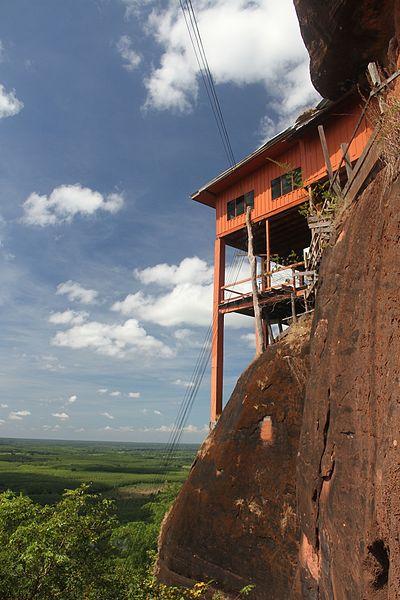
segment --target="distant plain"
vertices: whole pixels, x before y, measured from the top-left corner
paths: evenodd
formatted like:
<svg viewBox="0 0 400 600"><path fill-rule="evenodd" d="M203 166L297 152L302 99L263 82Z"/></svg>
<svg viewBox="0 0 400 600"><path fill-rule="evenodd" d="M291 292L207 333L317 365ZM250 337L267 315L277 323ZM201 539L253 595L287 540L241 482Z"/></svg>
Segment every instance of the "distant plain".
<svg viewBox="0 0 400 600"><path fill-rule="evenodd" d="M197 450L196 445L184 445L175 451L167 469L163 468L164 445L158 444L111 442L84 442L48 440L11 439L3 438L0 442L0 491L11 490L18 492L23 492L41 504L57 502L64 490L78 487L82 483L89 483L92 490L115 500L120 523L136 520L140 514L142 506L151 500L157 492L163 488L166 480L170 483L182 483L186 478Z"/></svg>

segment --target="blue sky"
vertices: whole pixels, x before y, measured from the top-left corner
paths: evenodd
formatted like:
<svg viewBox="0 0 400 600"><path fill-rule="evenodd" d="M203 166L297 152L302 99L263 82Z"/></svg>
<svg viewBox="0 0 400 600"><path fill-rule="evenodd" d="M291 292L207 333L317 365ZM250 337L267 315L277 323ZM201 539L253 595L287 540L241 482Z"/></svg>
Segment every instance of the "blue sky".
<svg viewBox="0 0 400 600"><path fill-rule="evenodd" d="M213 211L189 201L189 195L227 165L176 2L144 0L5 0L0 7L0 306L1 310L0 423L2 436L148 441L166 441L210 320L211 270L214 232ZM237 159L244 156L316 99L308 77L308 58L300 38L294 12L290 0L200 0L195 5L208 55ZM236 379L255 353L248 336L253 324L233 320L227 325L225 391L228 398ZM185 441L198 441L204 437L208 420L209 378L207 374L190 419Z"/></svg>

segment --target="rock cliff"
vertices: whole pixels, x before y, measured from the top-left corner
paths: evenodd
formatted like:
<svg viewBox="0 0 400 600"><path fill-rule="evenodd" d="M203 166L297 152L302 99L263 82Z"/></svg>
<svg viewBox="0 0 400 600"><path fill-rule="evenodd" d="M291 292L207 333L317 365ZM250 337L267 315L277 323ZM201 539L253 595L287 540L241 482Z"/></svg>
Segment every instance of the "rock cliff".
<svg viewBox="0 0 400 600"><path fill-rule="evenodd" d="M398 291L400 268L400 180L384 192L383 171L348 211L333 246L326 251L321 271L321 282L313 324L309 374L299 450L297 491L301 539L300 558L303 587L299 598L308 599L331 598L362 599L383 598L391 599L400 598L400 488L400 363L400 297Z"/></svg>
<svg viewBox="0 0 400 600"><path fill-rule="evenodd" d="M217 587L228 592L237 591L249 584L257 585L252 598L269 599L288 598L296 570L299 534L296 513L296 461L302 416L308 357L309 321L297 324L295 331L270 348L243 373L217 425L204 443L192 468L189 477L162 528L158 566L159 576L165 583L190 585L197 581L214 581Z"/></svg>
<svg viewBox="0 0 400 600"><path fill-rule="evenodd" d="M389 168L384 166L358 199L346 209L322 261L316 307L311 326L306 321L267 351L244 372L215 430L209 435L176 502L166 520L161 533L158 567L159 577L165 582L188 584L200 580L211 580L229 596L251 582L257 586L251 596L256 600L384 600L400 599L400 296L398 290L400 263L400 185L398 152ZM368 60L379 60L390 72L399 67L399 0L332 1L295 0L303 35L310 51L313 79L320 92L333 98L351 81L357 80Z"/></svg>
<svg viewBox="0 0 400 600"><path fill-rule="evenodd" d="M294 0L303 38L310 55L311 76L314 85L323 97L335 99L350 87L357 83L364 73L366 67L370 61L378 61L384 66L397 55L399 35L400 4L398 0Z"/></svg>

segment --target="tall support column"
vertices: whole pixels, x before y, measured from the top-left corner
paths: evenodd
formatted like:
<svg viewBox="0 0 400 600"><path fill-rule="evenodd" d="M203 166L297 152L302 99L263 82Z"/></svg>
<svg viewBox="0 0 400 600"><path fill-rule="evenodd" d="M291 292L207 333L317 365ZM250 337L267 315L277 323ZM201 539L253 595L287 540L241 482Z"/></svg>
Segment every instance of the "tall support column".
<svg viewBox="0 0 400 600"><path fill-rule="evenodd" d="M269 219L266 219L265 225L266 229L266 251L265 268L267 272L271 272L271 262L270 241L270 224ZM271 277L269 274L266 278L266 287L270 287L271 285Z"/></svg>
<svg viewBox="0 0 400 600"><path fill-rule="evenodd" d="M222 287L225 283L225 242L223 238L218 238L215 240L214 261L214 285L213 308L212 356L211 357L211 404L210 425L213 426L221 415L222 411L223 383L223 363L224 341L224 315L219 312L219 305L223 298L223 292Z"/></svg>

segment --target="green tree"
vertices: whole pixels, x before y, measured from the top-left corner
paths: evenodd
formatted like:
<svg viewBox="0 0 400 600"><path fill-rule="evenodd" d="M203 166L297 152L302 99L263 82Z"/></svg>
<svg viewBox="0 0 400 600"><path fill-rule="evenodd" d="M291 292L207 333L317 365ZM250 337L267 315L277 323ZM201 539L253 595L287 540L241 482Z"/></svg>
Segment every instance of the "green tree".
<svg viewBox="0 0 400 600"><path fill-rule="evenodd" d="M51 506L40 506L25 496L10 492L0 493L0 597L4 600L113 600L126 598L115 568L116 550L110 539L117 523L111 501L89 493L86 484L77 489L65 492L60 502Z"/></svg>
<svg viewBox="0 0 400 600"><path fill-rule="evenodd" d="M113 543L120 551L123 556L123 562L128 566L135 571L139 571L142 577L148 570L154 560L154 555L157 549L157 542L162 520L172 504L179 490L180 484L170 484L162 491L157 494L153 501L146 504L142 507L142 513L140 521L131 522L116 529L113 536Z"/></svg>

